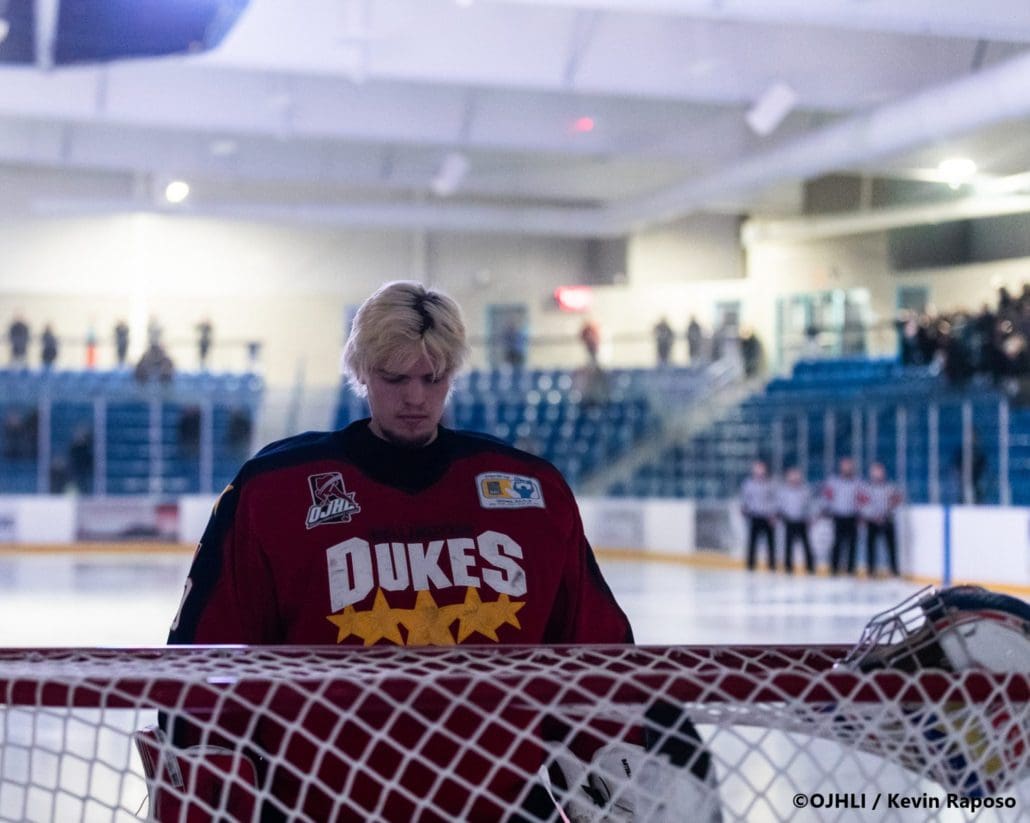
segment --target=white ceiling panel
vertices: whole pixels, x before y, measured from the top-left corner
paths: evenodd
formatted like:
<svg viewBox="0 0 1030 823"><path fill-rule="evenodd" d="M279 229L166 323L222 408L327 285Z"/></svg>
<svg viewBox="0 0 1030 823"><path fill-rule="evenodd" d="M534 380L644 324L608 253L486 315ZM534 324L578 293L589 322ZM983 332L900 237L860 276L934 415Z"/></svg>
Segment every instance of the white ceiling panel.
<svg viewBox="0 0 1030 823"><path fill-rule="evenodd" d="M138 204L169 173L191 177L198 211L322 222L580 234L618 233L700 209L732 209L755 214L797 209L803 181L822 174L843 173L931 179L938 160L960 152L977 161L984 180L1030 172L1026 122L1030 114L1030 4L1023 0L942 3L935 0L477 0L254 0L221 45L208 54L55 70L0 66L0 165L21 170L18 203L32 175L67 174L78 182L62 195L62 210L101 211ZM748 110L777 84L787 88L793 103L768 135L757 134L747 124ZM460 172L440 197L432 188L448 155L457 155ZM52 181L44 183L40 197L53 205Z"/></svg>

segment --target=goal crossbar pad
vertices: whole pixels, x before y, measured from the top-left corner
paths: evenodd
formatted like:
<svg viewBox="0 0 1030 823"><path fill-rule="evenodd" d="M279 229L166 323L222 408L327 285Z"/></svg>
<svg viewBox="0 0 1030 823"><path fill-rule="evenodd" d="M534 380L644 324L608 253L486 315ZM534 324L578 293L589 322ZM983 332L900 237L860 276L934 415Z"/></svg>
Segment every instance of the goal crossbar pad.
<svg viewBox="0 0 1030 823"><path fill-rule="evenodd" d="M542 819L577 802L555 773L560 750L585 766L572 782L606 785L638 810L638 819L677 820L674 804L695 793L714 802L722 819L797 820L792 795L819 799L851 796L859 804L890 788L900 797L1030 804L1030 675L1021 673L874 670L866 673L844 665L850 646L598 646L397 648L197 646L125 649L0 649L0 820L115 820L142 806L151 819L188 821L222 815L244 819L346 820ZM642 752L640 775L608 780L590 762L615 741ZM595 792L585 795L601 815L618 798ZM640 814L650 801L664 809Z"/></svg>

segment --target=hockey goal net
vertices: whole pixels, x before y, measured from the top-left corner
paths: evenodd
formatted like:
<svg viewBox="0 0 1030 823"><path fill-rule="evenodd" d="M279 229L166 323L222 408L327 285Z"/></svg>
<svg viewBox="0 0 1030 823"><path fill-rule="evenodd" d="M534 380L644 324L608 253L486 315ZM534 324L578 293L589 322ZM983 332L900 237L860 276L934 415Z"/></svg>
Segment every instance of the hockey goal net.
<svg viewBox="0 0 1030 823"><path fill-rule="evenodd" d="M745 820L968 820L974 811L984 819L1017 820L1030 815L1030 676L1017 674L876 671L863 673L840 667L845 646L727 647L495 647L393 648L202 647L134 650L94 649L0 650L0 819L7 821L244 820ZM648 750L629 777L586 768L564 786L555 751L587 761L612 740ZM674 807L685 798L697 798L691 809Z"/></svg>

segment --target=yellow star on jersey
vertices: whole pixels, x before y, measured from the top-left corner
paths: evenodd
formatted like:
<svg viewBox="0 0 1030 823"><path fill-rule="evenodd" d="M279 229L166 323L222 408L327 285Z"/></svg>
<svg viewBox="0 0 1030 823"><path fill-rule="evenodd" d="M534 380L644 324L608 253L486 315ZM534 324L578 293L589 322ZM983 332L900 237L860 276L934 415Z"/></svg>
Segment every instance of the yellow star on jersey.
<svg viewBox="0 0 1030 823"><path fill-rule="evenodd" d="M455 641L449 627L459 615L464 606L458 605L439 607L428 590L418 591L414 608L410 610L397 610L400 621L408 631L407 645L454 645Z"/></svg>
<svg viewBox="0 0 1030 823"><path fill-rule="evenodd" d="M504 593L495 602L483 602L475 588L468 586L463 604L439 606L429 591L419 591L412 609L391 608L382 589L377 590L371 610L357 612L351 604L341 612L327 616L327 620L338 628L337 643L341 643L351 635L361 638L366 646L372 646L382 640L387 640L397 645L455 645L455 639L451 627L455 621L459 621L457 643L463 642L475 632L495 642L500 642L496 629L505 624L522 629L516 613L526 604L512 600ZM407 631L406 643L399 630L402 625Z"/></svg>
<svg viewBox="0 0 1030 823"><path fill-rule="evenodd" d="M349 605L340 613L328 615L326 619L338 627L337 641L335 642L340 643L353 633L354 624L356 615L353 606Z"/></svg>
<svg viewBox="0 0 1030 823"><path fill-rule="evenodd" d="M378 589L371 610L357 613L352 606L346 607L341 615L331 615L326 618L339 627L337 643L352 634L361 638L366 646L371 646L383 639L389 640L397 645L405 645L398 628L398 618L402 611L391 609L382 590Z"/></svg>
<svg viewBox="0 0 1030 823"><path fill-rule="evenodd" d="M496 642L500 642L496 631L502 624L507 623L517 628L522 628L515 614L524 606L522 602L511 602L507 594L502 594L496 602L483 604L476 589L469 586L461 611L458 632L458 643L462 642L475 631Z"/></svg>
<svg viewBox="0 0 1030 823"><path fill-rule="evenodd" d="M356 613L353 633L363 639L365 646L370 646L382 639L386 639L398 645L404 645L398 626L398 621L401 611L390 608L382 589L378 589L375 597L372 610L365 612Z"/></svg>

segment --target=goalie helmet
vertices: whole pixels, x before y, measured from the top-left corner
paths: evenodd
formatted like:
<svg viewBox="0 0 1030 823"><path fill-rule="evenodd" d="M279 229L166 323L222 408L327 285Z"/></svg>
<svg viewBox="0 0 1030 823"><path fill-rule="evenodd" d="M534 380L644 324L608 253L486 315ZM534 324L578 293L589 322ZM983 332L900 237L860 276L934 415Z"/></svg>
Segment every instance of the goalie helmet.
<svg viewBox="0 0 1030 823"><path fill-rule="evenodd" d="M957 586L939 590L929 587L920 591L897 606L874 617L867 625L859 642L846 659L845 666L865 671L883 668L917 671L927 668L939 668L956 672L977 668L1000 673L1030 673L1030 605L1017 598L973 586Z"/></svg>
<svg viewBox="0 0 1030 823"><path fill-rule="evenodd" d="M974 586L961 586L938 590L927 588L871 620L843 666L865 672L886 669L917 673L925 669L941 669L958 673L976 668L995 673L1030 674L1030 606L1021 600ZM898 706L892 723L877 728L877 737L862 742L868 750L898 758L902 764L968 797L984 797L1001 792L1030 772L1030 736L1027 731L1026 713L995 697L983 703L956 701L940 707Z"/></svg>

